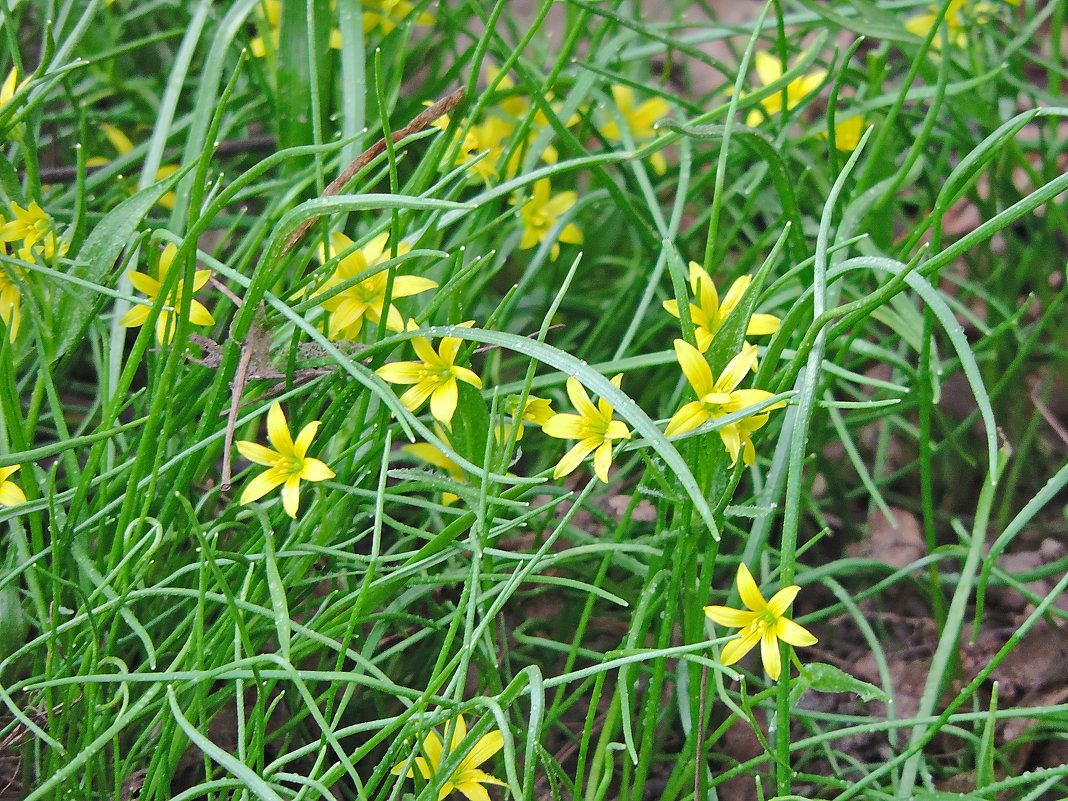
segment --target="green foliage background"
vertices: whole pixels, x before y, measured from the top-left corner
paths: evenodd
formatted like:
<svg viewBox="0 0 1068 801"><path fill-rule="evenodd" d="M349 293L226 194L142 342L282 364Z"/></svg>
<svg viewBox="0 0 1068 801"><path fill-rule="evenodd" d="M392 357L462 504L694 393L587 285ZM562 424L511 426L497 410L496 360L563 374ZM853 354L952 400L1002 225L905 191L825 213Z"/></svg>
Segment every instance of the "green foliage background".
<svg viewBox="0 0 1068 801"><path fill-rule="evenodd" d="M700 4L678 3L660 18L622 2L537 2L529 22L507 1L396 4L397 24L363 28L374 3L283 0L276 51L252 58L248 42L270 32L260 2L8 1L0 37L0 64L30 78L0 109L0 193L5 205L41 203L70 249L52 261L3 255L3 271L20 292L24 320L17 337L0 345L0 443L28 502L4 510L0 686L5 766L30 798L306 798L436 798L441 782L391 775L429 729L464 713L477 737L500 728L506 745L485 769L507 782L503 798L671 799L716 793L740 775L768 796L933 799L948 777L969 774L974 798L1063 797L1066 768L1040 766L1021 776L993 741L999 720L1035 719L1024 740L1063 730L1066 709L999 707L988 676L1044 615L1063 619L1064 559L1014 577L992 559L1034 528L1064 541L1064 450L1042 413L1063 384L1065 348L1064 2L995 3L965 25L964 46L936 48L904 27L926 4L774 2L741 28L717 22ZM703 263L722 293L742 274L758 278L708 352L717 373L738 350L754 308L782 317L751 384L791 400L756 437L757 465L731 469L715 430L668 441L661 425L689 396L671 342L693 330L662 311L664 299L688 305L687 261ZM314 450L337 478L302 488L301 515L290 521L276 496L238 506L246 470L226 492L219 481L233 372L255 321L268 331L270 366L284 378L250 382L236 438L265 442L263 416L272 399L284 403L292 430L321 419ZM329 342L310 294L334 271L313 257L332 229L363 243L383 230L412 246L388 266L438 281L437 292L398 302L418 331L372 330L355 346ZM825 641L771 684L755 662L724 668L702 605L728 603L738 562L748 564L767 593L794 582L804 587L793 616ZM611 403L633 432L604 486L584 469L565 482L550 477L566 445L531 428L518 444L490 437L511 394L538 393L565 412L568 375ZM201 366L183 321L174 346L158 347L151 323L130 332L117 321L138 298L125 273L154 270L160 244L178 244L172 283L208 267L229 292L211 286L198 296L213 311L219 363ZM463 337L462 359L483 377L482 392L463 386L449 445L373 371L387 360L409 359L415 335ZM834 714L813 710L805 693L859 691L877 700L896 694L887 656L901 644L879 621L904 588L920 601L939 633L916 714L860 702ZM980 671L965 674L957 644L982 624L986 589L1049 577L1052 582ZM521 250L518 207L541 177L579 197L553 229L576 223L585 242ZM872 512L895 508L920 521L926 553L902 570L845 551L867 535ZM467 92L444 132L431 127L387 148L336 197L318 198L343 165L458 86ZM457 154L463 133L518 97L526 106L504 143L499 178L484 185ZM613 84L672 108L653 139L610 141ZM871 689L831 667L844 620L874 655L883 686ZM749 110L815 69L827 70L821 89L754 129L743 125ZM398 449L408 440L432 441L466 469L461 483ZM860 113L872 129L855 152L830 146L834 123ZM723 743L736 721L761 732L761 753L742 762ZM788 66L781 80L761 87L750 66L763 49ZM136 146L117 155L101 124L122 129ZM289 234L304 220L316 221L307 241L283 253ZM849 750L855 734L877 737L882 755ZM307 383L293 377L306 366L331 369ZM671 166L657 175L648 157L663 150ZM951 757L931 743L952 736Z"/></svg>

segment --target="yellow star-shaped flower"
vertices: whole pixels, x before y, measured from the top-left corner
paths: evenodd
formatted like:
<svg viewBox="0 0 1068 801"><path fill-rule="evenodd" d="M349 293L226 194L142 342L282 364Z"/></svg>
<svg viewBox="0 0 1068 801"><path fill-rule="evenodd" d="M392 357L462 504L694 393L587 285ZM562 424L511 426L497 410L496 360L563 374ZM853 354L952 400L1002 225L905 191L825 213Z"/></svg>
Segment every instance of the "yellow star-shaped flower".
<svg viewBox="0 0 1068 801"><path fill-rule="evenodd" d="M708 273L697 262L689 261L689 281L696 303L689 304L690 316L695 328L695 336L699 351L705 353L717 332L749 288L752 281L752 275L741 276L733 282L724 299L720 302L715 286ZM779 318L769 314L753 314L747 325L746 336L755 336L776 333L780 324ZM664 310L676 318L680 317L677 301L672 299L663 303Z"/></svg>
<svg viewBox="0 0 1068 801"><path fill-rule="evenodd" d="M697 349L680 339L675 339L674 344L676 355L682 370L698 399L683 405L670 420L665 433L669 437L692 431L708 421L754 405L771 397L772 393L762 390L737 388L757 359L756 345L747 345L726 365L719 378L715 379L706 359ZM750 465L756 460L749 435L767 422L767 412L754 416L753 421L744 426L745 420L724 427L718 430L726 448L732 457L731 467L735 465L740 451L745 447L745 464ZM785 402L778 402L768 409L785 407Z"/></svg>
<svg viewBox="0 0 1068 801"><path fill-rule="evenodd" d="M384 35L390 33L401 23L407 20L415 10L415 5L407 0L363 0L363 27L366 34L378 27ZM416 16L414 21L415 25L428 25L435 23L435 17L427 12L421 11Z"/></svg>
<svg viewBox="0 0 1068 801"><path fill-rule="evenodd" d="M655 137L656 133L654 124L668 114L670 108L666 100L660 97L649 98L635 107L634 91L629 86L613 85L610 90L616 107L620 113L635 143ZM607 139L619 141L624 137L616 119L611 119L602 127L601 132ZM663 174L668 166L662 152L658 151L650 157L650 162L656 174Z"/></svg>
<svg viewBox="0 0 1068 801"><path fill-rule="evenodd" d="M250 441L238 441L236 445L242 456L250 461L270 468L255 477L244 489L239 501L242 506L257 500L281 484L281 494L285 511L291 518L296 518L299 502L299 488L301 480L310 481L321 481L332 478L336 475L324 462L306 455L321 421L309 422L300 432L295 442L291 436L285 416L278 402L274 402L269 409L267 420L268 438L274 450Z"/></svg>
<svg viewBox="0 0 1068 801"><path fill-rule="evenodd" d="M150 311L150 306L154 303L177 252L177 246L169 243L160 256L159 265L159 280L139 272L128 273L131 284L139 291L148 296L146 305L138 305L130 309L120 320L120 325L127 327L139 327L147 321ZM156 321L156 340L162 345L170 342L177 328L177 313L182 304L185 290L184 279L180 279L168 300L167 305L173 308L161 310ZM191 299L189 320L192 325L214 325L214 319L208 310L197 299ZM207 270L194 271L193 292L199 291L209 280L211 272Z"/></svg>
<svg viewBox="0 0 1068 801"><path fill-rule="evenodd" d="M404 323L399 310L391 304L385 312L385 296L388 280L388 272L383 270L322 301L321 306L330 313L329 335L331 339L354 339L360 335L365 317L370 323L378 323L385 313L387 330L403 331ZM388 247L388 232L375 237L362 247L341 258L335 271L317 294L325 294L335 287L388 260L391 256ZM392 299L410 296L438 287L436 282L425 278L405 275L394 277L391 293ZM320 254L324 261L350 249L354 242L344 234L334 232L332 236L329 252ZM397 248L398 256L411 250L408 243L400 243Z"/></svg>
<svg viewBox="0 0 1068 801"><path fill-rule="evenodd" d="M577 194L573 191L566 191L551 195L549 178L537 180L534 184L531 198L521 206L520 213L524 227L519 249L528 249L537 245L546 238L560 216L574 206L577 200ZM551 249L550 257L553 261L558 257L560 250L559 242L578 244L583 243L583 235L576 225L569 223L560 232Z"/></svg>
<svg viewBox="0 0 1068 801"><path fill-rule="evenodd" d="M772 94L760 101L759 107L751 110L746 120L746 126L757 127L765 117L769 117L795 107L822 84L827 76L827 70L818 70L809 74L800 76L789 83L785 88L786 99L784 104L782 91ZM768 85L778 80L784 73L782 62L778 58L765 51L759 51L754 56L755 69L762 85Z"/></svg>
<svg viewBox="0 0 1068 801"><path fill-rule="evenodd" d="M11 202L10 211L14 218L0 226L0 242L23 241L23 248L27 253L40 241L45 258L49 260L66 252L66 246L56 238L53 221L37 202L33 202L25 209L16 202Z"/></svg>
<svg viewBox="0 0 1068 801"><path fill-rule="evenodd" d="M504 782L479 769L480 765L501 750L504 741L502 733L497 729L482 736L453 772L447 777L438 793L438 801L443 799L456 789L471 801L489 801L490 797L483 784L506 786ZM429 780L440 772L441 766L451 752L456 751L467 734L466 722L460 714L454 723L449 749L445 749L439 736L433 731L428 732L422 743L422 751L425 756L414 757L415 765L424 779ZM402 762L391 769L393 775L400 775L406 763ZM408 777L414 777L414 770L410 768L407 772Z"/></svg>
<svg viewBox="0 0 1068 801"><path fill-rule="evenodd" d="M498 432L498 441L504 441L511 438L514 432L514 441L519 442L523 438L526 422L538 426L543 426L555 413L551 406L553 400L528 395L521 414L518 413L519 396L512 396L506 399L505 407L513 419L509 422L502 423Z"/></svg>
<svg viewBox="0 0 1068 801"><path fill-rule="evenodd" d="M741 628L736 637L726 644L721 653L721 661L723 665L735 664L759 642L763 666L772 680L777 680L781 672L781 663L778 640L797 647L811 646L817 642L817 638L806 629L784 616L801 588L797 584L782 588L768 602L763 598L751 574L744 564L739 564L736 582L741 599L748 611L722 606L705 606L704 613L714 622L724 626Z"/></svg>
<svg viewBox="0 0 1068 801"><path fill-rule="evenodd" d="M949 44L962 49L967 43L967 29L972 22L983 23L996 12L996 4L989 2L974 2L970 0L951 0L947 8L945 16L946 36L940 30L932 41L932 49L938 51L945 47L947 35ZM926 38L936 23L938 16L939 5L931 5L927 13L910 18L905 24L906 30L920 38ZM1021 0L1003 0L1012 5L1018 5Z"/></svg>
<svg viewBox="0 0 1068 801"><path fill-rule="evenodd" d="M458 401L458 379L480 389L483 381L471 370L454 364L462 339L455 337L443 337L436 352L427 338L417 337L411 340L413 347L421 362L397 362L385 364L375 372L388 382L412 386L401 395L400 401L409 410L415 412L429 397L431 415L449 429ZM470 327L474 322L461 323L461 327ZM409 328L417 327L414 321L409 321Z"/></svg>
<svg viewBox="0 0 1068 801"><path fill-rule="evenodd" d="M558 413L546 420L542 426L543 432L550 437L579 440L560 460L554 471L554 478L559 478L572 473L589 453L594 453L594 473L603 482L608 483L608 470L613 456L613 441L630 439L631 433L623 421L613 420L613 407L602 397L595 407L581 383L575 377L569 377L566 384L567 394L579 414ZM622 374L617 374L610 382L619 389L621 383Z"/></svg>

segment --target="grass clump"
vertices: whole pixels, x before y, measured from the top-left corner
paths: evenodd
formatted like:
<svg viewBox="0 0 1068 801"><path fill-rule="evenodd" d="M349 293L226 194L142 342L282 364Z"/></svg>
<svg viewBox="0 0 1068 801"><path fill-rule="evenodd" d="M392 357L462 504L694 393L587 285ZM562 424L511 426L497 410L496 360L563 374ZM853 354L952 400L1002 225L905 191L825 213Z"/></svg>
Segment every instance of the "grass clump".
<svg viewBox="0 0 1068 801"><path fill-rule="evenodd" d="M1064 385L1065 211L1064 4L1022 2L773 2L732 23L713 4L340 2L289 0L134 4L68 1L19 3L3 13L0 102L0 519L6 530L0 598L0 780L26 798L523 798L1063 798L1068 770L1060 759L1065 661L1033 656L1064 645Z"/></svg>

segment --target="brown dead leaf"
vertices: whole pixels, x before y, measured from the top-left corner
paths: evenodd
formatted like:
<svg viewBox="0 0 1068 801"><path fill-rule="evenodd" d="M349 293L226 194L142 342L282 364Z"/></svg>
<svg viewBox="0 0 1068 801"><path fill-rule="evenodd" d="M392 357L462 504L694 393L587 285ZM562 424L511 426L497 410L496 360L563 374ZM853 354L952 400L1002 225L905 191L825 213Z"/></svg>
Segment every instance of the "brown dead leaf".
<svg viewBox="0 0 1068 801"><path fill-rule="evenodd" d="M873 511L867 522L865 539L847 546L847 554L854 557L870 559L901 570L921 558L927 552L918 517L906 510L891 506L892 520L879 510Z"/></svg>

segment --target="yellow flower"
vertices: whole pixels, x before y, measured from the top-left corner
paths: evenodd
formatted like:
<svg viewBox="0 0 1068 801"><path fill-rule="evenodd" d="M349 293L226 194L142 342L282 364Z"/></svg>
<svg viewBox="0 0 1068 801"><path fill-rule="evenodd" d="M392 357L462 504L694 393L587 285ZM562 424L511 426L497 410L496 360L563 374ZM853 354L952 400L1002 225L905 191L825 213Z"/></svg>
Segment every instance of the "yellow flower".
<svg viewBox="0 0 1068 801"><path fill-rule="evenodd" d="M731 458L729 467L734 468L741 453L744 463L747 467L752 467L755 462L755 447L751 438L752 433L760 429L768 422L770 415L765 412L746 417L736 422L717 429L721 439Z"/></svg>
<svg viewBox="0 0 1068 801"><path fill-rule="evenodd" d="M551 406L552 400L528 395L522 412L519 416L519 425L515 428L514 439L518 443L523 437L525 428L524 423L529 423L542 427L555 413ZM497 433L498 440L502 441L511 438L515 420L510 423L502 423ZM506 409L513 418L517 416L519 396L510 396L506 402Z"/></svg>
<svg viewBox="0 0 1068 801"><path fill-rule="evenodd" d="M959 48L965 47L967 43L967 29L971 22L984 22L996 12L996 4L988 2L971 2L971 0L951 0L946 11L945 20L949 44ZM936 23L940 6L931 5L928 13L919 15L906 21L905 26L908 31L920 38L926 38ZM932 49L941 50L945 45L945 36L940 30L932 41ZM1021 0L1002 0L1017 6Z"/></svg>
<svg viewBox="0 0 1068 801"><path fill-rule="evenodd" d="M376 28L380 28L383 34L388 34L411 15L415 8L414 4L406 0L363 0L363 27L366 34ZM436 21L433 15L423 11L418 14L415 20L415 24L420 25L432 24Z"/></svg>
<svg viewBox="0 0 1068 801"><path fill-rule="evenodd" d="M685 404L671 418L665 433L669 437L692 431L708 421L757 404L772 396L771 392L755 389L737 389L757 358L756 345L745 345L740 353L727 364L718 380L714 379L712 372L705 358L697 349L680 339L675 339L674 344L676 355L684 374L699 399ZM745 464L752 465L753 453L749 434L766 423L767 413L758 416L765 418L743 427L736 423L717 430L732 458L731 466L733 467L744 444L746 452ZM768 409L781 408L786 402L778 402Z"/></svg>
<svg viewBox="0 0 1068 801"><path fill-rule="evenodd" d="M510 76L506 75L496 85L496 90L507 95L499 101L499 108L516 122L526 119L531 112L531 103L527 97L513 92L515 84ZM540 135L542 130L551 126L549 117L540 106L533 110L526 144L530 147ZM523 153L521 148L516 147L505 168L506 174L510 177L516 175L520 170ZM546 145L539 156L546 164L555 164L558 160L558 152L554 145ZM554 94L548 93L544 98L558 118L563 104L554 101ZM490 83L495 82L500 72L499 66L487 67L487 78ZM576 124L581 118L580 113L575 113L561 122L566 128Z"/></svg>
<svg viewBox="0 0 1068 801"><path fill-rule="evenodd" d="M402 446L401 451L442 470L446 471L451 479L457 483L466 483L466 477L462 468L437 447L429 443L422 442ZM448 506L453 504L459 499L458 495L448 492L442 492L441 498L443 505ZM442 441L449 445L448 437L441 428L435 425L435 432Z"/></svg>
<svg viewBox="0 0 1068 801"><path fill-rule="evenodd" d="M396 362L383 365L376 372L383 380L404 385L412 385L399 399L408 410L415 412L429 397L431 415L449 429L458 399L457 378L478 388L482 386L481 379L471 370L454 364L462 339L455 337L443 337L436 353L427 338L417 337L411 340L413 347L422 362ZM464 327L470 327L473 322L459 324ZM409 328L415 327L414 321L410 321Z"/></svg>
<svg viewBox="0 0 1068 801"><path fill-rule="evenodd" d="M261 0L260 8L263 24L272 43L272 52L277 50L279 39L279 30L281 15L281 0ZM257 36L250 43L250 48L253 55L258 58L264 57L267 52L267 46L263 36Z"/></svg>
<svg viewBox="0 0 1068 801"><path fill-rule="evenodd" d="M861 116L853 116L835 124L834 130L835 136L835 146L837 150L852 152L858 146L863 133L867 125L865 119ZM819 138L823 139L827 138L827 132L824 130L819 133Z"/></svg>
<svg viewBox="0 0 1068 801"><path fill-rule="evenodd" d="M473 163L470 169L472 173L482 179L486 186L490 186L491 182L499 177L498 166L504 151L504 143L511 135L514 129L512 124L498 117L491 116L481 123L470 128L464 136L453 165L458 166L466 163L485 153L482 157ZM433 124L442 130L447 129L449 122L448 117L442 117Z"/></svg>
<svg viewBox="0 0 1068 801"><path fill-rule="evenodd" d="M101 123L100 127L105 136L119 155L124 155L135 149L132 141L119 129L107 123ZM158 168L155 178L157 182L164 180L174 173L179 169L179 165L163 165ZM158 201L159 205L167 209L173 209L176 202L176 193L168 190ZM90 165L106 164L108 160L101 158L89 159Z"/></svg>
<svg viewBox="0 0 1068 801"><path fill-rule="evenodd" d="M8 479L21 468L18 464L6 467L0 467L0 506L10 507L26 502L26 497L22 489L16 484Z"/></svg>
<svg viewBox="0 0 1068 801"><path fill-rule="evenodd" d="M576 204L577 196L574 191L566 191L550 196L550 181L546 178L534 182L532 197L521 207L520 212L524 225L524 231L519 245L519 249L529 249L543 241L556 223L559 217ZM568 223L559 234L558 241L553 244L550 255L552 261L558 257L560 250L559 242L579 244L583 242L582 232L572 223Z"/></svg>
<svg viewBox="0 0 1068 801"><path fill-rule="evenodd" d="M624 422L612 419L614 410L603 397L595 407L582 384L575 377L569 377L566 384L567 394L579 414L558 413L546 420L542 426L543 432L550 437L579 440L559 461L554 471L554 479L572 473L589 453L594 452L594 473L603 482L608 483L608 470L613 456L613 440L630 440L631 434ZM618 374L610 380L615 387L620 388L622 374Z"/></svg>
<svg viewBox="0 0 1068 801"><path fill-rule="evenodd" d="M669 105L663 98L655 97L646 100L635 108L633 91L629 86L613 85L611 91L614 102L636 143L655 136L654 123L666 116L670 109ZM622 140L622 133L616 120L612 119L600 130L605 137L612 140ZM656 174L663 174L666 170L667 164L663 153L659 151L651 155L650 162Z"/></svg>
<svg viewBox="0 0 1068 801"><path fill-rule="evenodd" d="M818 640L805 628L785 617L786 611L800 590L799 586L793 585L780 589L769 601L765 601L745 564L739 564L736 582L741 599L750 612L722 606L705 606L704 613L715 623L726 626L743 628L735 638L725 645L721 654L722 665L735 664L759 642L763 666L772 680L778 680L781 670L781 662L778 643L779 639L796 647L811 646Z"/></svg>
<svg viewBox="0 0 1068 801"><path fill-rule="evenodd" d="M388 272L383 270L322 301L321 306L330 313L329 335L331 339L355 339L361 331L364 318L373 323L380 322L385 306ZM387 247L388 233L381 233L361 248L353 251L341 259L334 273L316 294L324 294L333 288L388 260L392 255ZM437 283L429 279L413 276L394 276L391 293L392 299L410 296L438 287ZM331 235L331 244L328 251L319 255L324 261L350 249L354 242L345 235L336 232ZM386 328L393 331L403 331L404 322L398 309L391 304L386 312ZM397 248L398 256L411 250L407 243L400 243Z"/></svg>
<svg viewBox="0 0 1068 801"><path fill-rule="evenodd" d="M695 335L699 351L703 353L707 350L716 333L748 289L752 281L752 275L742 276L735 280L721 303L714 284L707 272L695 262L691 260L689 282L697 304L691 303L689 307L691 319L695 327ZM775 333L779 328L780 319L770 314L755 314L750 317L746 332L748 337ZM679 318L678 303L673 299L664 302L663 307L672 316Z"/></svg>
<svg viewBox="0 0 1068 801"><path fill-rule="evenodd" d="M763 119L793 108L822 84L827 75L827 70L819 70L795 79L785 86L786 102L784 108L782 91L777 92L761 100L758 108L752 109L746 119L746 125L753 127L758 126ZM755 67L758 77L763 85L769 85L780 78L784 71L780 59L765 51L755 53Z"/></svg>
<svg viewBox="0 0 1068 801"><path fill-rule="evenodd" d="M58 240L55 234L53 221L35 201L24 209L16 202L11 202L10 209L15 218L0 226L0 242L10 242L22 240L25 249L30 249L39 242L42 244L43 254L49 260L66 252L66 245Z"/></svg>
<svg viewBox="0 0 1068 801"><path fill-rule="evenodd" d="M498 730L494 730L481 737L452 773L447 778L438 793L438 801L444 798L454 790L458 790L471 801L489 801L489 795L483 784L507 785L503 782L477 768L503 748L503 734ZM447 751L436 732L430 731L423 740L422 751L425 756L415 756L414 763L425 780L429 780L439 772L442 764L453 751L457 750L467 733L467 728L462 715L458 715L454 725L450 744ZM401 775L407 760L391 768L392 775ZM410 768L405 775L413 778L414 770Z"/></svg>
<svg viewBox="0 0 1068 801"><path fill-rule="evenodd" d="M236 445L242 456L250 461L270 468L255 477L245 488L238 502L242 505L253 502L280 485L284 510L292 518L296 518L298 509L300 480L321 481L335 477L335 473L322 461L305 456L321 421L309 422L300 432L295 442L291 436L285 416L278 402L273 402L269 410L267 420L268 438L274 450L250 441L238 441Z"/></svg>
<svg viewBox="0 0 1068 801"><path fill-rule="evenodd" d="M28 78L19 83L18 78L19 72L17 67L13 67L0 88L0 108L9 103L18 91L29 82Z"/></svg>
<svg viewBox="0 0 1068 801"><path fill-rule="evenodd" d="M280 25L282 6L281 0L261 0L261 28L265 30L271 44L270 52L277 52L280 39ZM250 41L250 49L253 55L258 58L264 57L268 50L267 41L263 36L259 36ZM341 49L341 43L340 30L334 29L330 31L329 47L333 49Z"/></svg>
<svg viewBox="0 0 1068 801"><path fill-rule="evenodd" d="M137 327L145 324L150 312L150 306L154 303L177 252L176 244L168 244L159 258L159 280L139 272L129 272L128 276L133 286L139 291L147 295L147 305L137 305L130 309L120 321L120 325L127 327ZM170 342L177 327L177 312L181 307L184 295L184 279L179 279L177 285L168 299L168 305L173 308L161 310L156 321L156 340L162 345ZM191 300L189 322L194 325L212 325L215 321L209 311L195 298ZM207 270L194 271L193 292L199 291L209 280L211 273Z"/></svg>

